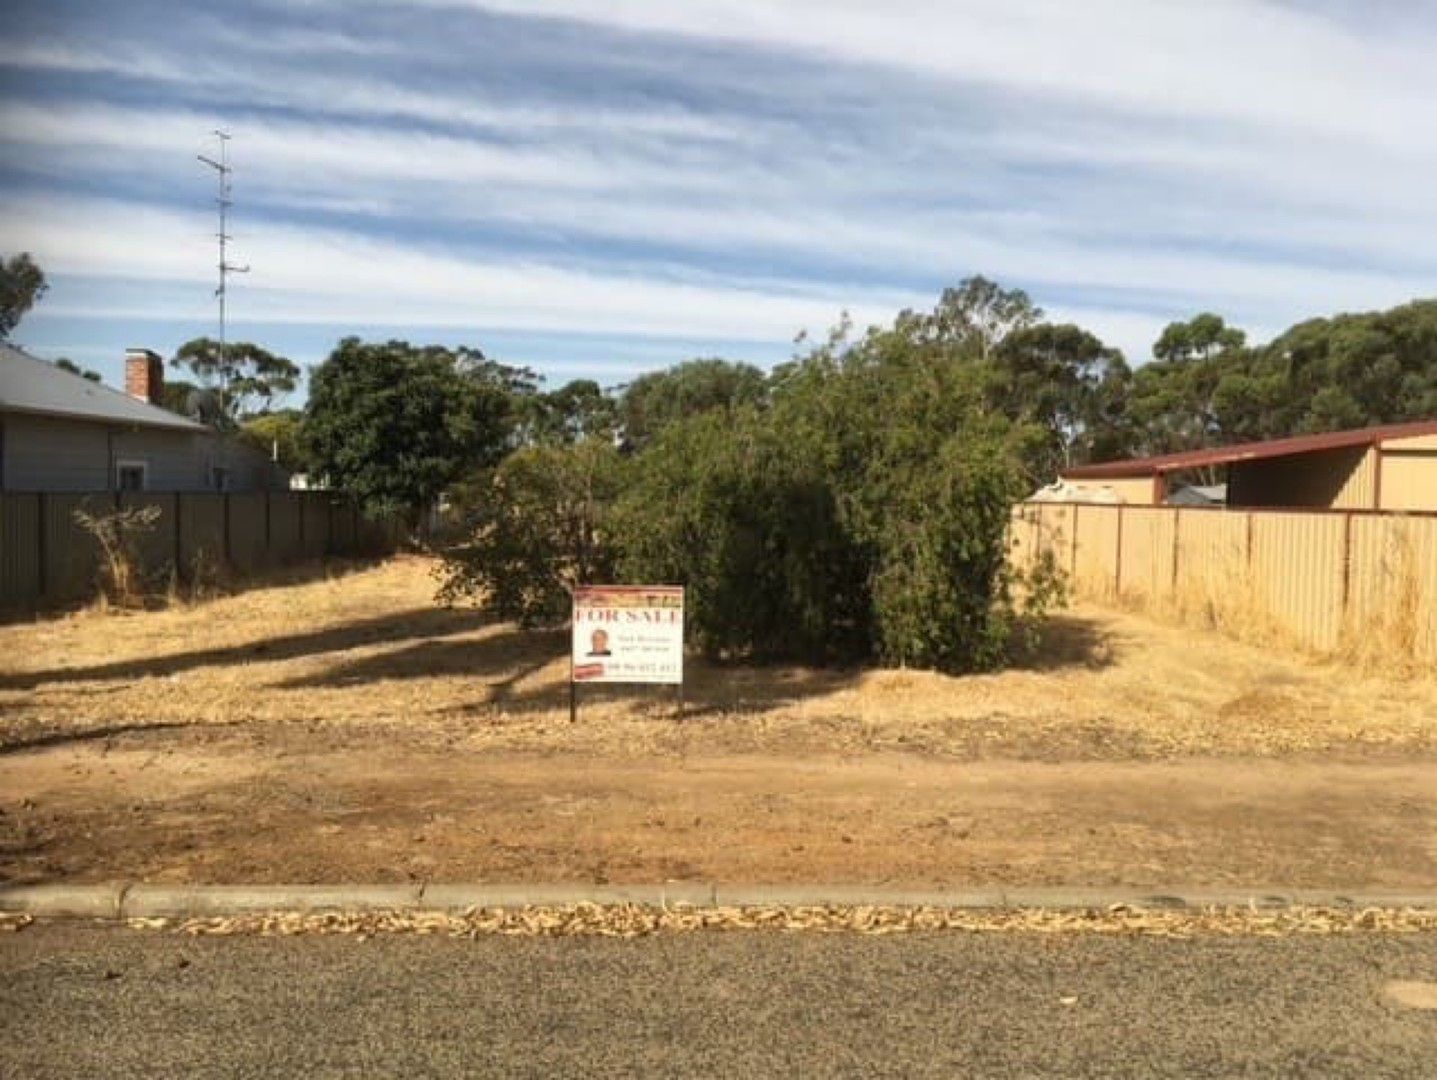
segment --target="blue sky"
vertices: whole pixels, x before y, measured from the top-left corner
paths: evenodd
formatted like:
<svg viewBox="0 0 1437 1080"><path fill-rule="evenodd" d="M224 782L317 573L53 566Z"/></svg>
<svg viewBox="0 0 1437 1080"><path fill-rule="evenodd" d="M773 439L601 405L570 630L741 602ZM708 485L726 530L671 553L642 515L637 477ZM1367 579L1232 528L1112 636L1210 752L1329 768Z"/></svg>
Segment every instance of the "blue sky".
<svg viewBox="0 0 1437 1080"><path fill-rule="evenodd" d="M117 382L123 348L141 344L163 351L214 329L213 177L194 156L214 152L213 127L233 132L235 259L253 266L231 289L231 334L314 364L345 334L477 344L492 356L537 367L553 385L584 375L608 384L699 354L771 363L789 355L798 330L820 334L848 309L860 326L933 301L940 289L976 272L1028 290L1053 317L1081 322L1140 362L1163 324L1211 308L1263 338L1308 315L1382 307L1437 292L1437 6L1411 1L912 0L901 6L845 0L288 0L241 0L222 6L135 1L11 3L0 53L0 251L31 250L52 277L52 290L14 336L41 356L69 355Z"/></svg>

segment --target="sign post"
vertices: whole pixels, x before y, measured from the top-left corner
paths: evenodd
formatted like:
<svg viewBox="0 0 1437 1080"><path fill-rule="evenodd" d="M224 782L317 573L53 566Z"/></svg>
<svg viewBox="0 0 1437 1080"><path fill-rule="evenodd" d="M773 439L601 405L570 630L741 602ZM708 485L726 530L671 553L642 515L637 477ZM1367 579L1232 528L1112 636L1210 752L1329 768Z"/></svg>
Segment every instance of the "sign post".
<svg viewBox="0 0 1437 1080"><path fill-rule="evenodd" d="M580 682L675 684L681 712L683 707L683 661L684 589L680 586L620 586L590 585L573 588L570 695L570 722L577 719L577 687Z"/></svg>

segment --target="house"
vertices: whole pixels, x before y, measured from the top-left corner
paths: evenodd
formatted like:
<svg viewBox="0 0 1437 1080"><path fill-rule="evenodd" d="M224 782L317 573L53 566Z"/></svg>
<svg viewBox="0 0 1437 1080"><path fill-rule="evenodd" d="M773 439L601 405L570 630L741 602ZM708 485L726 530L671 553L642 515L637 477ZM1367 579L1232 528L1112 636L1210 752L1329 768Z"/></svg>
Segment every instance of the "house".
<svg viewBox="0 0 1437 1080"><path fill-rule="evenodd" d="M1071 467L1060 472L1063 481L1083 486L1101 484L1130 505L1158 505L1170 502L1170 494L1189 476L1226 476L1226 505L1236 507L1315 508L1342 510L1437 511L1437 423L1436 419L1182 452L1146 458Z"/></svg>
<svg viewBox="0 0 1437 1080"><path fill-rule="evenodd" d="M11 346L0 344L0 492L83 492L109 490L143 490L173 492L284 490L288 485L288 475L259 450L158 405L163 388L163 365L160 356L146 349L127 350L125 393L62 369Z"/></svg>

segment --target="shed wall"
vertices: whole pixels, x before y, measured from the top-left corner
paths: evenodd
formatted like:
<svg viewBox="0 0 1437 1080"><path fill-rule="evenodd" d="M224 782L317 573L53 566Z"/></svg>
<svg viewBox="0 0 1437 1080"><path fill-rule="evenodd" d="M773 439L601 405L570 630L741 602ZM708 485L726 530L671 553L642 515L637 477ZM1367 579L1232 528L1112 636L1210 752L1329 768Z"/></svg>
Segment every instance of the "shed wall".
<svg viewBox="0 0 1437 1080"><path fill-rule="evenodd" d="M1437 510L1437 439L1432 439L1432 449L1417 447L1408 448L1407 444L1418 443L1422 440L1406 440L1384 446L1381 459L1381 501L1383 510Z"/></svg>
<svg viewBox="0 0 1437 1080"><path fill-rule="evenodd" d="M1370 509L1376 506L1376 451L1369 447L1352 447L1328 451L1235 463L1229 469L1228 505L1236 507L1304 507L1342 509Z"/></svg>

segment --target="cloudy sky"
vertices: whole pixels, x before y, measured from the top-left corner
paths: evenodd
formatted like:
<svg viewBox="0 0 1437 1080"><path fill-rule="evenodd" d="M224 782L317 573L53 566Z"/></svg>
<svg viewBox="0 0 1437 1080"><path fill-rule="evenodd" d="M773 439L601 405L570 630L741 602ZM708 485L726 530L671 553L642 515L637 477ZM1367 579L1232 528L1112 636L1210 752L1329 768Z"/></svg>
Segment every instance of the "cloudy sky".
<svg viewBox="0 0 1437 1080"><path fill-rule="evenodd" d="M553 383L588 375L608 384L698 354L769 362L787 357L797 330L823 331L847 308L861 325L931 302L942 287L977 272L1026 289L1053 315L1081 322L1141 362L1163 323L1210 308L1264 337L1307 315L1391 305L1437 290L1437 6L1417 0L910 0L902 5L856 0L239 0L221 7L136 0L11 0L0 55L0 252L31 250L52 277L52 290L15 336L42 356L70 355L116 380L125 345L162 349L214 330L213 175L197 162L219 125L233 133L235 259L254 268L231 286L231 332L313 364L344 334L478 344L493 356L534 365Z"/></svg>

